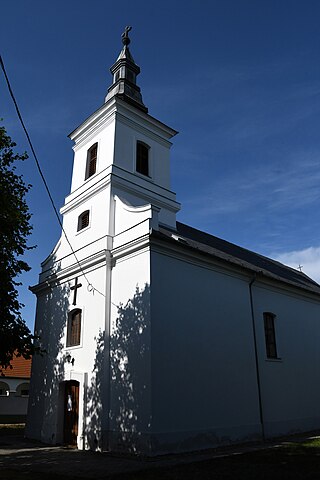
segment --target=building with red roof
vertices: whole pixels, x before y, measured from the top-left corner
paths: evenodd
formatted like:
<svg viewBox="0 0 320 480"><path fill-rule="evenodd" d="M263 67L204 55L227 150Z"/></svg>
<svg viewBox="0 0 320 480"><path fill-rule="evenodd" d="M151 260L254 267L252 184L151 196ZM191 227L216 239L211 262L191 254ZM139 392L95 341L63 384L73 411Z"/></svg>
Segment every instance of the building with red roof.
<svg viewBox="0 0 320 480"><path fill-rule="evenodd" d="M32 359L26 359L21 356L14 356L11 362L11 368L9 367L2 372L2 376L0 378L0 423L12 423L25 422L27 413L29 394L29 387L31 372Z"/></svg>

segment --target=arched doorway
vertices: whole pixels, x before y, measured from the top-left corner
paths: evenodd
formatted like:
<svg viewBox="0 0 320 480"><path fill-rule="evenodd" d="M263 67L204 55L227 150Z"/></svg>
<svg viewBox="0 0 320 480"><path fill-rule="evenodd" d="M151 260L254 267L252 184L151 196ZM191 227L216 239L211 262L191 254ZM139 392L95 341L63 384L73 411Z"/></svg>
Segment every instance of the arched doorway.
<svg viewBox="0 0 320 480"><path fill-rule="evenodd" d="M72 380L65 382L64 403L64 435L63 433L64 444L68 445L77 446L78 427L79 407L79 381Z"/></svg>

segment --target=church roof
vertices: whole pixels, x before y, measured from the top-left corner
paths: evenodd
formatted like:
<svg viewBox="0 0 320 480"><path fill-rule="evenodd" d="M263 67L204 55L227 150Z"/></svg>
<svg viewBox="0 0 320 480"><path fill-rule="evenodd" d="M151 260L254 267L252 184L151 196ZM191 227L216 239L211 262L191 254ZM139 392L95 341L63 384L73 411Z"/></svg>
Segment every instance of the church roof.
<svg viewBox="0 0 320 480"><path fill-rule="evenodd" d="M174 231L164 227L160 227L159 232L154 233L156 236L171 241L176 242L185 247L194 249L201 253L208 255L225 262L242 267L254 273L293 285L297 287L305 289L314 293L320 294L320 285L303 273L269 258L224 240L181 223L177 221L177 230Z"/></svg>
<svg viewBox="0 0 320 480"><path fill-rule="evenodd" d="M3 370L4 377L23 378L30 378L31 374L31 369L32 359L26 359L23 357L14 355L10 363L12 368L9 367Z"/></svg>

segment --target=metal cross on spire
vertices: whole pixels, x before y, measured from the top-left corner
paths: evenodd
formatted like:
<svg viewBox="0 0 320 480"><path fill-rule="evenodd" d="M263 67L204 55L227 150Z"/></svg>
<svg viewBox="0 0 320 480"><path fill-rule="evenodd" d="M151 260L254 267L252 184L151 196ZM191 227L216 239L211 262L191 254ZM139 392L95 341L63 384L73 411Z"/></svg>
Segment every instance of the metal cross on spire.
<svg viewBox="0 0 320 480"><path fill-rule="evenodd" d="M122 41L123 45L127 46L129 45L131 40L130 39L128 35L128 34L132 29L132 27L130 26L126 26L123 34L122 35Z"/></svg>

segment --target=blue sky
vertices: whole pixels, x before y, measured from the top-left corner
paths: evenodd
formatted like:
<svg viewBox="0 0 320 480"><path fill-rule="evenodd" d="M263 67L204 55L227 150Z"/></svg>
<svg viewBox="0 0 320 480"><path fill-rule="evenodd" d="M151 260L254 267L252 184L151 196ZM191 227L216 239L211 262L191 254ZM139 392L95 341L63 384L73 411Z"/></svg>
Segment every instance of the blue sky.
<svg viewBox="0 0 320 480"><path fill-rule="evenodd" d="M54 2L13 0L1 4L1 52L17 99L56 204L60 208L69 192L73 159L72 144L66 135L102 104L111 79L109 71L121 48L121 34L125 25L133 25L131 51L141 70L138 82L150 114L179 131L172 149L172 187L182 205L179 220L245 247L283 261L295 267L301 264L304 271L320 281L320 137L319 133L320 99L319 25L320 2L311 0L211 0L154 2L142 0L116 2L105 0L58 0ZM34 185L28 197L34 229L30 243L39 245L26 256L33 270L22 278L21 299L26 305L24 313L27 324L33 325L35 300L27 286L37 283L40 263L51 251L59 237L60 231L31 156L22 169L26 182ZM0 77L0 114L9 134L17 142L19 151L29 150L2 77Z"/></svg>

